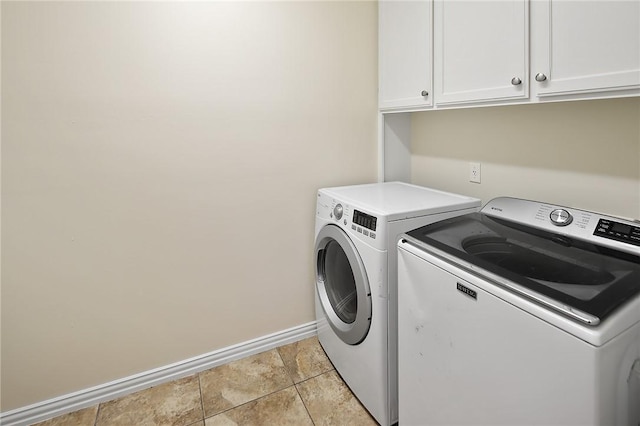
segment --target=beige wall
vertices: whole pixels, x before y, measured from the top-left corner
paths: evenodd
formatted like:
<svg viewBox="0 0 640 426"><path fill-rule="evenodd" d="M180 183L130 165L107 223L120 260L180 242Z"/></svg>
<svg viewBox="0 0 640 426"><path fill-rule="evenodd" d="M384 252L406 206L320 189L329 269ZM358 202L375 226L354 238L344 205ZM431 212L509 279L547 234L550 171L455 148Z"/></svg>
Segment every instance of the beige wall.
<svg viewBox="0 0 640 426"><path fill-rule="evenodd" d="M376 181L377 7L375 2L124 2L2 2L2 412L178 361L314 320L312 255L315 192L319 187Z"/></svg>
<svg viewBox="0 0 640 426"><path fill-rule="evenodd" d="M496 196L506 195L538 200L626 217L640 218L640 97L625 99L589 101L425 112L413 114L411 118L412 134L411 178L414 183L479 197L485 202ZM469 162L481 162L482 184L469 183Z"/></svg>

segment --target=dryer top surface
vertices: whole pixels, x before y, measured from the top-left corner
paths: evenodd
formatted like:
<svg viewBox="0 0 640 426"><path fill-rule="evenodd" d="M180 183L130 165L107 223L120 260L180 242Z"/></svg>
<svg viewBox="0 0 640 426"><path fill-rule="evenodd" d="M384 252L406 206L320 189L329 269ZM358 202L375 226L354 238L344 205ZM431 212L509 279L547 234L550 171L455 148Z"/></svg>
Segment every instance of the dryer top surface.
<svg viewBox="0 0 640 426"><path fill-rule="evenodd" d="M319 194L325 194L332 197L338 202L343 202L378 215L387 217L388 221L405 219L419 216L435 214L447 211L479 207L481 201L474 198L401 182L385 182L379 183L319 189Z"/></svg>

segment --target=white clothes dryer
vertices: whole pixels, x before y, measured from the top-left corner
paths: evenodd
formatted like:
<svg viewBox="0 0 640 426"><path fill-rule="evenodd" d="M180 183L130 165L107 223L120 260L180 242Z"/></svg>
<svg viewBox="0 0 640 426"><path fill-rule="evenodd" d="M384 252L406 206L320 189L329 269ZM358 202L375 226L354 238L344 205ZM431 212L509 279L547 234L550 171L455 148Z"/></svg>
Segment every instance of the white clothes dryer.
<svg viewBox="0 0 640 426"><path fill-rule="evenodd" d="M455 216L478 211L481 200L399 182L370 184L320 189L318 193L315 229L316 301L316 315L319 341L339 374L355 395L378 423L385 426L395 423L398 417L397 386L397 240L402 233L427 224Z"/></svg>

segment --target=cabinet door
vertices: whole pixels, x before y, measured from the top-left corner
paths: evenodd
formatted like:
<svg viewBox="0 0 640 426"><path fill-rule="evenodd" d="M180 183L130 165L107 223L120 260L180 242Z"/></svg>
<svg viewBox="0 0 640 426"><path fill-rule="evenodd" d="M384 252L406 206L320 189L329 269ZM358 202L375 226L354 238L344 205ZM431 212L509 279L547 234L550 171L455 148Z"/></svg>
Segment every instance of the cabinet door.
<svg viewBox="0 0 640 426"><path fill-rule="evenodd" d="M446 104L528 98L528 12L528 0L497 1L487 0L454 1L446 0L436 0L434 4L434 94L436 105Z"/></svg>
<svg viewBox="0 0 640 426"><path fill-rule="evenodd" d="M431 15L432 1L400 1L384 0L379 2L379 105L381 110L420 108L431 105L431 84L432 80L431 67L431 59L432 55L431 46Z"/></svg>
<svg viewBox="0 0 640 426"><path fill-rule="evenodd" d="M621 1L607 0L572 1L564 0L540 0L533 3L532 11L535 30L533 34L532 83L538 96L560 95L634 89L640 88L640 0L625 0Z"/></svg>

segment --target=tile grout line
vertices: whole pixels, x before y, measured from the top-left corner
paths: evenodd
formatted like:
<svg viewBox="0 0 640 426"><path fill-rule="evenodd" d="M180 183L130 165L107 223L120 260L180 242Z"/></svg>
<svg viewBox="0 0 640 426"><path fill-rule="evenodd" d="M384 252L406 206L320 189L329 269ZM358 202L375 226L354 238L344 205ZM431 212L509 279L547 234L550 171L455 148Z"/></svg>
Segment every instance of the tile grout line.
<svg viewBox="0 0 640 426"><path fill-rule="evenodd" d="M98 426L98 421L101 408L102 404L103 403L99 403L96 412L96 414L94 422L94 426Z"/></svg>
<svg viewBox="0 0 640 426"><path fill-rule="evenodd" d="M283 391L292 387L295 387L295 384L293 384L280 389L279 389L269 393L245 402L230 408L224 410L212 415L208 417L205 417L204 420L212 418L224 413L234 410L238 408L254 402L267 397Z"/></svg>
<svg viewBox="0 0 640 426"><path fill-rule="evenodd" d="M298 395L298 396L302 402L305 409L313 425L316 426L315 420L314 420L304 399L300 393L299 389L298 388L298 384L294 384L294 386Z"/></svg>
<svg viewBox="0 0 640 426"><path fill-rule="evenodd" d="M307 378L297 383L295 379L289 369L285 363L278 346L276 350L290 378L293 383L293 386L304 407L307 414L313 426L317 426L311 414L307 405L298 388L298 384L308 380L311 378Z"/></svg>
<svg viewBox="0 0 640 426"><path fill-rule="evenodd" d="M330 372L335 371L335 369L332 365L333 368L330 369L321 373L306 378L297 383L294 383L294 386L305 408L314 426L316 426L316 423L312 416L306 403L305 400L300 393L298 386L299 385L306 382L321 376Z"/></svg>
<svg viewBox="0 0 640 426"><path fill-rule="evenodd" d="M204 400L202 391L201 380L201 376L200 372L196 375L198 375L198 382L200 397L200 404L202 412L202 418L203 426L206 425L205 417Z"/></svg>
<svg viewBox="0 0 640 426"><path fill-rule="evenodd" d="M291 381L291 384L261 396L255 398L238 405L229 408L207 417L203 407L203 420L206 424L206 419L211 418L230 411L254 402L277 393L296 386L295 380L291 376L289 369L287 368L277 347L277 348L270 349L275 350L288 376ZM201 402L203 406L203 398L201 392ZM200 372L198 375L199 382L200 384ZM268 350L260 353L269 352L270 350Z"/></svg>

